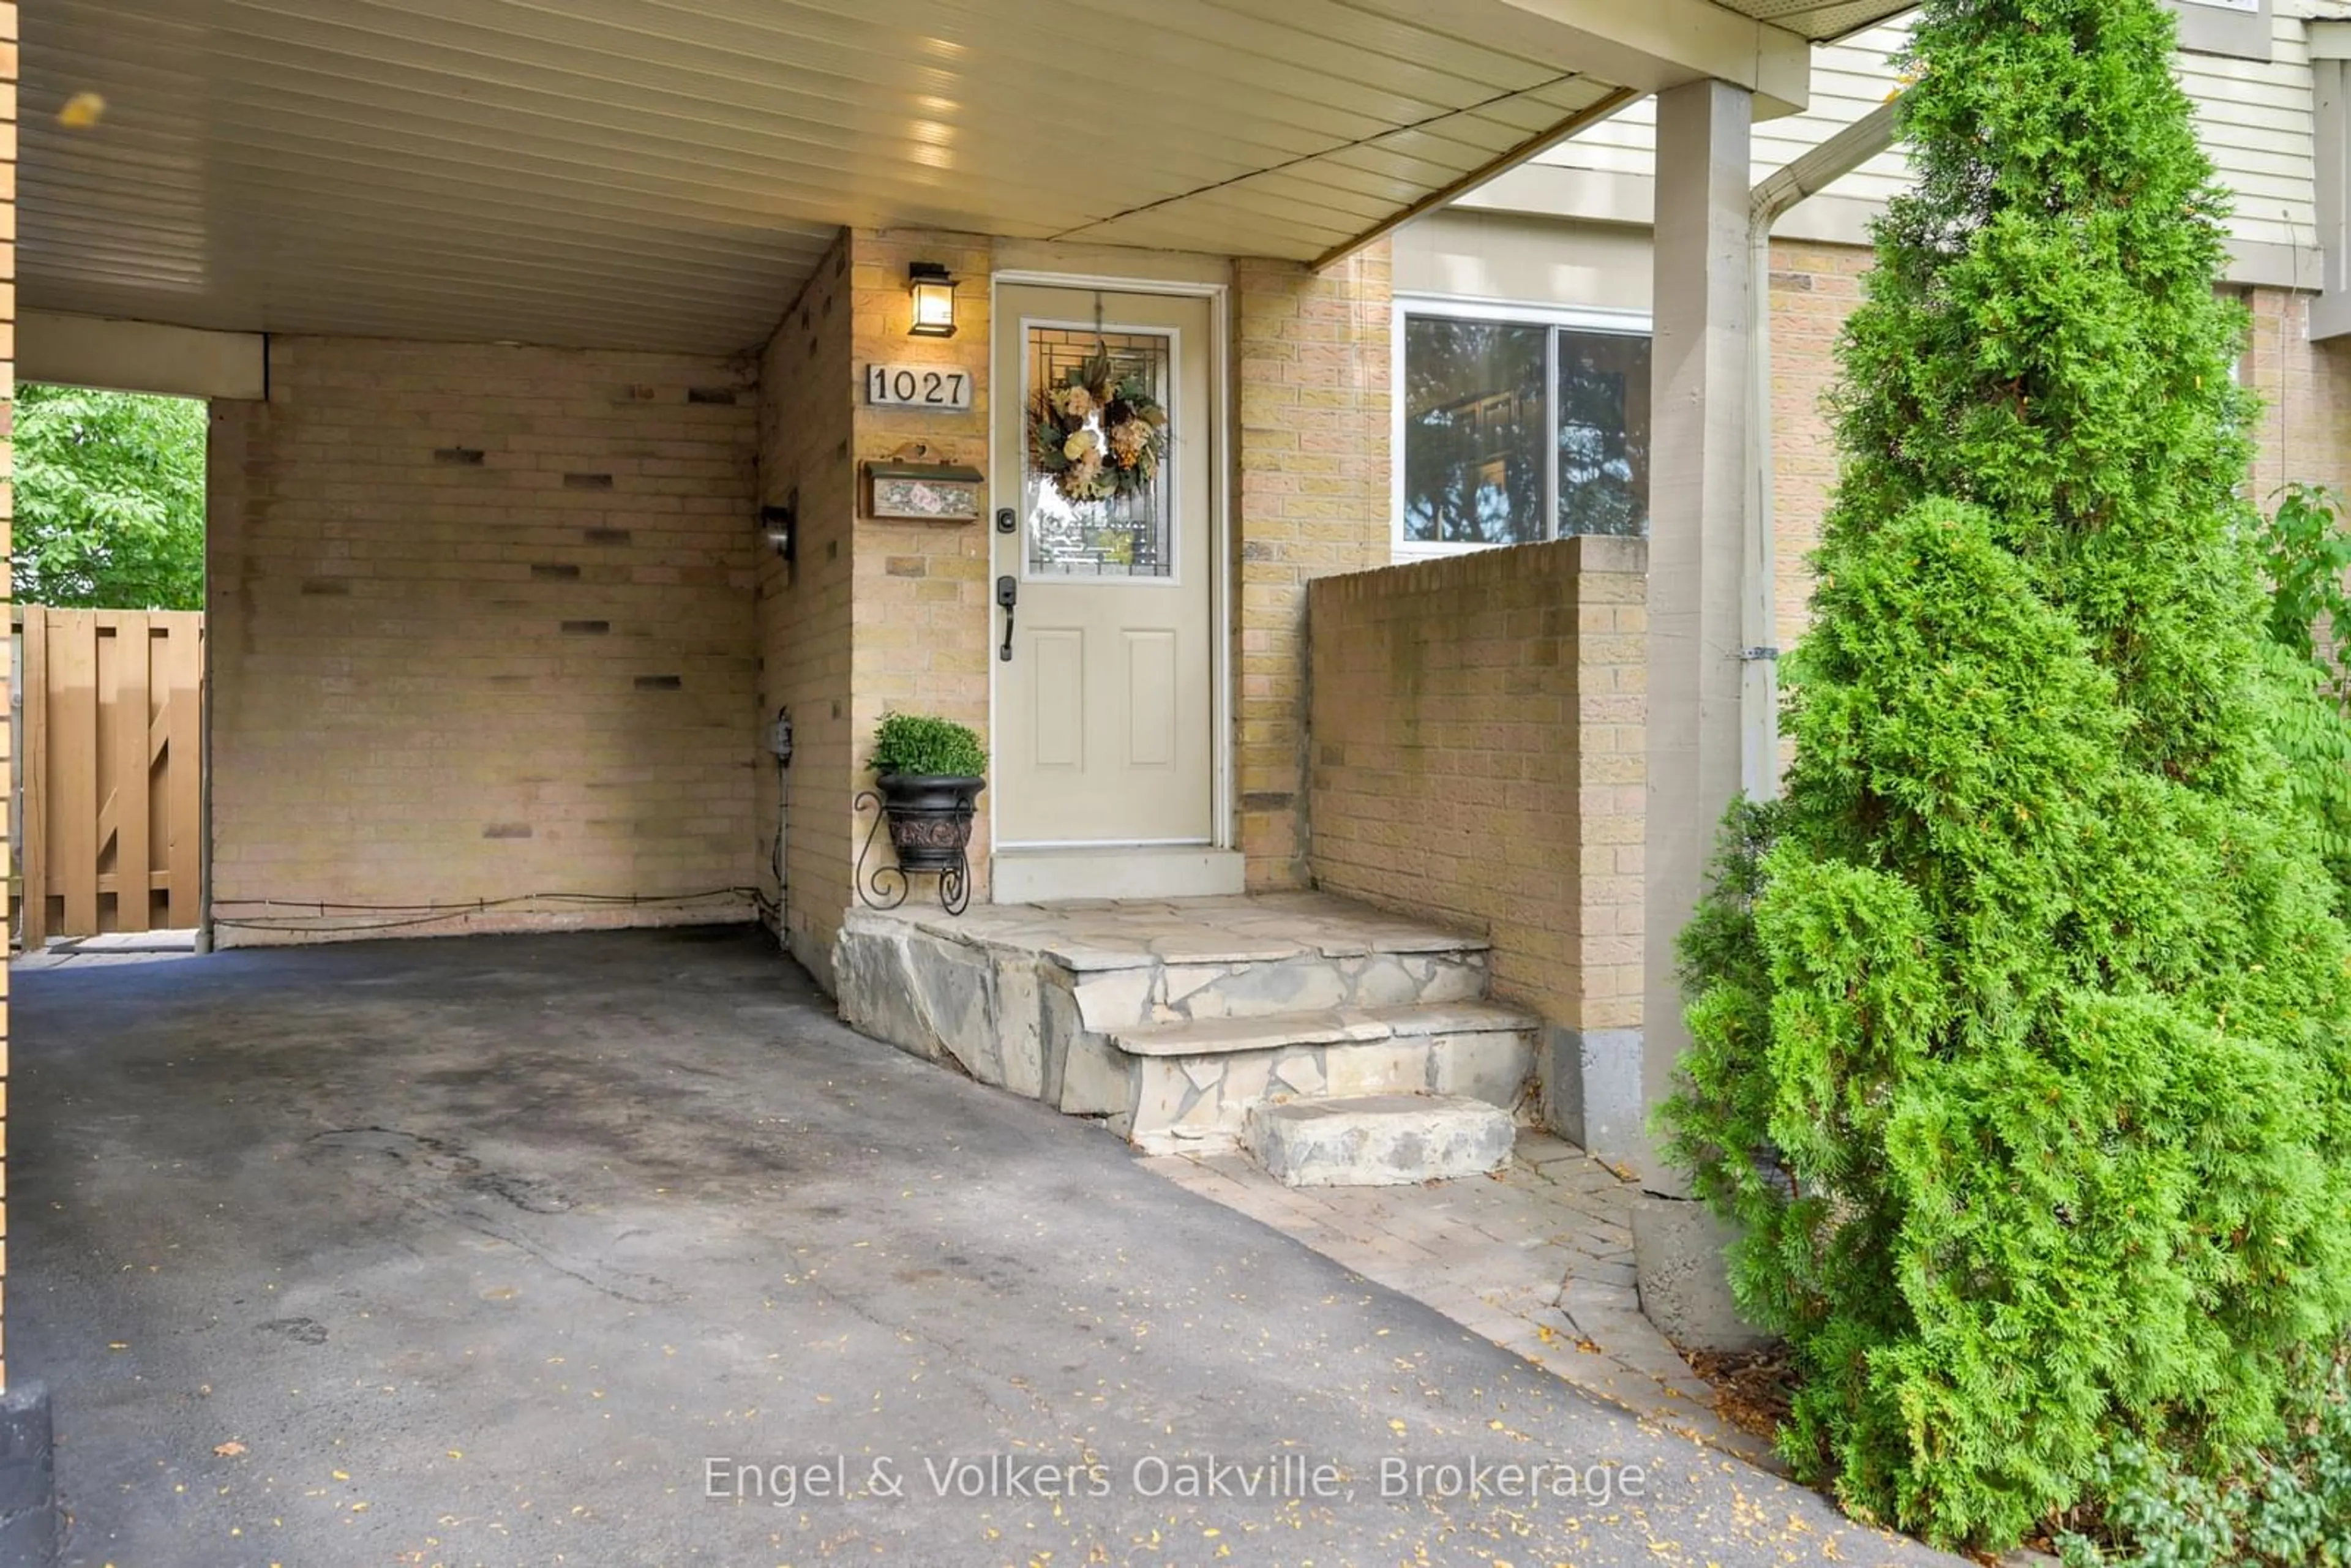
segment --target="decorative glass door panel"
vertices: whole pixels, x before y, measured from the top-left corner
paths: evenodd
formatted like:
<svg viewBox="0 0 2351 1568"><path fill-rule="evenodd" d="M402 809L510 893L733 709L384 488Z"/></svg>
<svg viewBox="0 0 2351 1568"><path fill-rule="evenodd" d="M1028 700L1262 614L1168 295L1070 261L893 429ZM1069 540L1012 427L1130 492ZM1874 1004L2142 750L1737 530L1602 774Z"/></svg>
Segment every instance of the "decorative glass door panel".
<svg viewBox="0 0 2351 1568"><path fill-rule="evenodd" d="M1140 454L1134 449L1151 435L1131 440L1121 434L1152 427L1116 395L1120 388L1143 387L1151 404L1164 411L1171 402L1174 340L1170 334L1113 330L1029 324L1023 401L1030 415L1031 435L1024 466L1023 511L1029 577L1164 579L1176 575L1175 472L1165 450L1176 437L1160 425L1155 453ZM1087 392L1082 411L1073 417L1067 409L1073 379L1082 391L1090 364L1108 363L1106 407ZM1117 476L1134 475L1135 458L1145 455L1157 470L1152 479L1118 486ZM1092 474L1091 483L1077 487L1108 490L1099 497L1071 497L1071 476ZM1039 399L1060 403L1057 420L1040 421ZM1056 444L1071 422L1080 427Z"/></svg>

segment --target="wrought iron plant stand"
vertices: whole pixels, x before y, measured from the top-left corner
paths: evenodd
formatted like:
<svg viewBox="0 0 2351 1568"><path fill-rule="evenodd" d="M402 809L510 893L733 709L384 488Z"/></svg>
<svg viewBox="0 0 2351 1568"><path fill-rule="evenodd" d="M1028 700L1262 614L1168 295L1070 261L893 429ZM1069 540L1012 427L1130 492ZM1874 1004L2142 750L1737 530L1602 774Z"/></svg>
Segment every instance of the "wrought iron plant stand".
<svg viewBox="0 0 2351 1568"><path fill-rule="evenodd" d="M874 820L858 856L856 882L860 900L875 909L893 909L904 904L914 875L935 875L941 905L949 915L960 915L968 907L971 887L968 845L977 795L986 785L977 778L891 775L879 779L880 789L859 793L854 803L857 811L874 810ZM886 822L894 855L894 863L880 863L867 871L868 858Z"/></svg>

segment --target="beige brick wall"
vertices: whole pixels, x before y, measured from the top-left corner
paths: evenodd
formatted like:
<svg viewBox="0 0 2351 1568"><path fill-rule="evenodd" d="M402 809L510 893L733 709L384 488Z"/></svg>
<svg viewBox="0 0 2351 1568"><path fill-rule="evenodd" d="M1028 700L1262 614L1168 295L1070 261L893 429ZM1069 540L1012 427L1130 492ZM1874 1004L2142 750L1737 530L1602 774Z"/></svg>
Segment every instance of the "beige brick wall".
<svg viewBox="0 0 2351 1568"><path fill-rule="evenodd" d="M787 861L785 944L829 988L831 943L852 901L855 859L872 819L855 814L853 798L872 782L864 764L873 727L888 710L938 714L987 734L990 601L986 525L914 524L865 518L861 465L924 444L921 460L970 464L987 470L989 243L982 237L922 232L846 230L762 351L758 461L761 500L779 504L797 489L799 523L796 567L764 553L758 570L761 722L789 705L796 730ZM968 413L916 413L864 406L862 368L873 361L951 366L972 375L976 393ZM957 279L957 335L946 340L908 337L907 265L916 260L945 264ZM774 768L763 761L759 810L763 854L771 853L775 837ZM986 897L987 798L971 847L980 898ZM886 841L872 852L886 862Z"/></svg>
<svg viewBox="0 0 2351 1568"><path fill-rule="evenodd" d="M853 862L868 822L851 811L872 727L891 709L942 714L987 734L994 614L987 526L889 523L862 517L857 465L925 443L929 458L992 469L988 284L996 246L984 236L938 232L850 230L763 351L759 496L772 504L799 489L800 527L797 572L768 558L758 567L761 722L789 704L798 727L789 843L788 944L823 979L841 912L853 901ZM1317 577L1383 564L1389 555L1389 274L1384 246L1324 276L1282 262L1234 264L1238 456L1234 486L1239 831L1253 886L1305 884L1305 585ZM866 408L860 376L872 361L949 365L972 376L975 406L966 414ZM937 261L957 278L958 333L946 340L908 337L907 266ZM987 897L987 797L973 841L978 897ZM768 778L758 805L763 856L774 844L774 797Z"/></svg>
<svg viewBox="0 0 2351 1568"><path fill-rule="evenodd" d="M1582 538L1322 579L1311 584L1312 873L1319 886L1489 936L1497 991L1538 1008L1552 1022L1582 1030L1637 1027L1641 1014L1646 549L1639 540Z"/></svg>
<svg viewBox="0 0 2351 1568"><path fill-rule="evenodd" d="M749 367L688 357L278 336L271 342L269 402L215 403L208 586L212 672L213 906L220 943L741 918L747 895L677 900L748 883L754 832L753 381ZM659 901L636 904L529 898L552 892ZM317 904L434 906L397 912L317 910Z"/></svg>
<svg viewBox="0 0 2351 1568"><path fill-rule="evenodd" d="M2263 409L2255 431L2258 446L2252 479L2252 497L2265 510L2273 506L2277 488L2290 481L2315 482L2340 487L2351 486L2351 342L2313 343L2307 336L2311 295L2273 288L2250 289L2246 300L2253 319L2246 353L2239 367L2241 382L2262 398Z"/></svg>
<svg viewBox="0 0 2351 1568"><path fill-rule="evenodd" d="M989 530L986 522L939 524L862 519L856 526L852 717L858 788L872 782L862 765L871 731L891 710L935 715L969 726L988 742L992 608ZM854 450L860 463L904 455L923 461L967 464L988 473L991 246L985 236L914 231L855 231L851 238L855 367L883 362L956 369L972 377L973 406L967 413L867 407L858 388ZM957 335L948 339L910 337L908 266L916 260L945 265L956 281ZM970 846L976 900L987 899L990 802L983 793ZM931 896L927 884L914 896Z"/></svg>
<svg viewBox="0 0 2351 1568"><path fill-rule="evenodd" d="M1319 578L1383 565L1391 555L1391 259L1384 243L1321 275L1287 263L1242 259L1235 267L1238 457L1235 498L1238 591L1236 639L1239 834L1251 888L1301 886L1308 883L1305 631L1309 583Z"/></svg>
<svg viewBox="0 0 2351 1568"><path fill-rule="evenodd" d="M1813 574L1808 559L1838 473L1834 439L1820 403L1834 382L1836 337L1862 295L1862 280L1875 258L1865 247L1774 242L1771 249L1772 406L1774 455L1775 595L1779 647L1792 647L1808 621ZM2310 295L2273 287L2244 291L2252 319L2240 377L2262 401L2251 494L2267 510L2279 486L2291 479L2351 486L2351 344L2313 343L2306 333Z"/></svg>
<svg viewBox="0 0 2351 1568"><path fill-rule="evenodd" d="M1846 318L1861 298L1861 280L1875 257L1868 248L1774 241L1771 248L1769 298L1771 340L1771 396L1776 646L1792 648L1807 622L1813 576L1808 559L1819 543L1820 522L1839 470L1834 434L1820 408L1835 378L1834 347Z"/></svg>
<svg viewBox="0 0 2351 1568"><path fill-rule="evenodd" d="M852 747L850 705L854 534L851 455L853 416L847 237L843 235L780 322L761 355L758 457L759 498L775 506L797 498L797 560L789 565L763 545L758 562L758 716L763 728L780 706L791 708L796 754L790 768L782 940L828 986L831 941L850 899L853 832L850 811ZM773 898L778 775L771 758L760 758L758 799L762 883Z"/></svg>

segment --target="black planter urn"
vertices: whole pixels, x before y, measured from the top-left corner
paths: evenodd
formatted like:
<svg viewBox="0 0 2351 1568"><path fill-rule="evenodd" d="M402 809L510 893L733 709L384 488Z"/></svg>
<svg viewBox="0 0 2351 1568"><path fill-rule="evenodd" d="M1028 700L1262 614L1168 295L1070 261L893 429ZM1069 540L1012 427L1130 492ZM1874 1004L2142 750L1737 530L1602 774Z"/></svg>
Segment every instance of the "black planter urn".
<svg viewBox="0 0 2351 1568"><path fill-rule="evenodd" d="M876 790L860 793L855 802L860 814L873 809L875 819L856 860L856 894L871 907L892 910L905 902L914 875L935 875L940 903L949 915L960 915L969 903L971 880L967 851L977 796L986 786L980 777L888 774L878 777ZM886 823L896 863L877 865L868 872L867 858Z"/></svg>
<svg viewBox="0 0 2351 1568"><path fill-rule="evenodd" d="M987 787L979 777L890 774L878 779L877 785L899 869L904 873L961 873L976 810L976 798Z"/></svg>

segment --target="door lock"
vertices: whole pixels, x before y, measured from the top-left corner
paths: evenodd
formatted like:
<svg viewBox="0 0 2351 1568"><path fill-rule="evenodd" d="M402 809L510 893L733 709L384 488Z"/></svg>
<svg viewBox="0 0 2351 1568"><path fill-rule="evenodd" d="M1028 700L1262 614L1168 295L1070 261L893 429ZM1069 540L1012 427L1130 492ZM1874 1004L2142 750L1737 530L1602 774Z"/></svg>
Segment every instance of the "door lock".
<svg viewBox="0 0 2351 1568"><path fill-rule="evenodd" d="M999 649L999 661L1009 662L1013 655L1013 640L1016 609L1019 593L1019 582L1015 576L1007 574L998 577L996 587L996 601L1005 612L1003 641Z"/></svg>
<svg viewBox="0 0 2351 1568"><path fill-rule="evenodd" d="M1019 526L1018 518L1013 507L999 507L995 514L995 528L998 533L1008 535L1018 533Z"/></svg>

